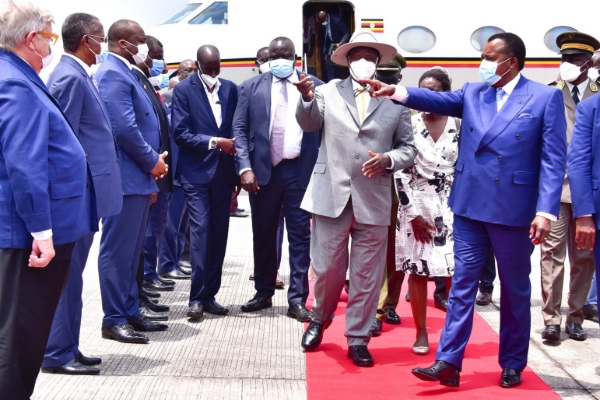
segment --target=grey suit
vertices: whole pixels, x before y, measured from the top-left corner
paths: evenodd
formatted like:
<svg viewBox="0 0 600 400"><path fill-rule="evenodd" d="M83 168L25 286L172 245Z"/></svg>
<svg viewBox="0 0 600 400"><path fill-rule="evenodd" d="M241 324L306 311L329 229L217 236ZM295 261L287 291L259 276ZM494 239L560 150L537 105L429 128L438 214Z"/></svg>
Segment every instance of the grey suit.
<svg viewBox="0 0 600 400"><path fill-rule="evenodd" d="M389 99L371 99L363 122L359 119L351 78L344 81L320 86L316 89L312 106L307 110L302 101L298 104L296 115L300 127L306 132L323 129L321 144L317 161L301 207L313 214L313 228L311 242L311 254L317 275L314 291L313 320L322 323L332 319L344 284L346 271L350 258L350 292L346 315L348 345L366 345L370 338L369 329L376 312L378 296L384 270L387 236L387 228L390 224L392 170L370 179L362 174L362 165L370 159L368 151L388 154L394 162L393 171L412 166L416 151L414 145L409 109L393 104ZM347 254L349 237L353 238L351 252Z"/></svg>

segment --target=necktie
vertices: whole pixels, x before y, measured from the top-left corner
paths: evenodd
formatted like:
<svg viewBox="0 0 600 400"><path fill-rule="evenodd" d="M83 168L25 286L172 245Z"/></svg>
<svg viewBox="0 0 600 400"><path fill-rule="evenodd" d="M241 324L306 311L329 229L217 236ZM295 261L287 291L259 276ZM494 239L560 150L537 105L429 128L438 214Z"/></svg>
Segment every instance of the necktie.
<svg viewBox="0 0 600 400"><path fill-rule="evenodd" d="M497 100L497 111L499 112L501 109L504 103L504 97L506 93L503 88L499 88L498 87L496 96Z"/></svg>
<svg viewBox="0 0 600 400"><path fill-rule="evenodd" d="M283 158L284 140L286 124L287 124L288 100L286 80L280 80L281 87L275 108L273 122L271 132L270 146L271 160L273 167L279 164Z"/></svg>
<svg viewBox="0 0 600 400"><path fill-rule="evenodd" d="M576 106L580 101L578 94L579 94L579 91L577 86L574 86L572 90L572 96L575 103Z"/></svg>
<svg viewBox="0 0 600 400"><path fill-rule="evenodd" d="M366 103L365 96L366 90L364 89L358 89L358 94L356 98L357 107L361 124L364 122L366 113Z"/></svg>

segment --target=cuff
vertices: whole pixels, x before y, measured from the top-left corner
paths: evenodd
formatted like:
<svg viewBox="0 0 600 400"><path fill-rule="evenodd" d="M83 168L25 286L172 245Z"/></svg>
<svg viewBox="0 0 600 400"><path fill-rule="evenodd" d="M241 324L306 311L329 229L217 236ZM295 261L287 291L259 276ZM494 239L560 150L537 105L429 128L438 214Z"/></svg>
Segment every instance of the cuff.
<svg viewBox="0 0 600 400"><path fill-rule="evenodd" d="M302 102L305 109L305 110L310 111L312 109L314 97L313 95L313 100L312 100L309 102L304 101L301 96L301 98Z"/></svg>
<svg viewBox="0 0 600 400"><path fill-rule="evenodd" d="M587 217L592 217L592 214L585 214L587 215L582 215L577 217L577 219Z"/></svg>
<svg viewBox="0 0 600 400"><path fill-rule="evenodd" d="M41 232L31 232L32 237L36 240L41 241L46 240L52 237L53 235L52 229L48 229L50 230L39 231Z"/></svg>
<svg viewBox="0 0 600 400"><path fill-rule="evenodd" d="M407 100L409 95L406 88L404 86L396 85L395 93L392 96L388 97L392 100L395 100L399 102L403 103Z"/></svg>
<svg viewBox="0 0 600 400"><path fill-rule="evenodd" d="M543 212L537 212L536 214L537 216L541 216L546 218L552 222L558 221L556 220L559 219L555 216L551 214Z"/></svg>
<svg viewBox="0 0 600 400"><path fill-rule="evenodd" d="M252 171L252 169L250 168L244 168L239 171L239 176L241 176L244 172L248 171Z"/></svg>
<svg viewBox="0 0 600 400"><path fill-rule="evenodd" d="M387 171L391 171L393 172L395 164L393 156L392 158L388 153L388 157L389 157L391 161L391 165L385 169L389 170Z"/></svg>

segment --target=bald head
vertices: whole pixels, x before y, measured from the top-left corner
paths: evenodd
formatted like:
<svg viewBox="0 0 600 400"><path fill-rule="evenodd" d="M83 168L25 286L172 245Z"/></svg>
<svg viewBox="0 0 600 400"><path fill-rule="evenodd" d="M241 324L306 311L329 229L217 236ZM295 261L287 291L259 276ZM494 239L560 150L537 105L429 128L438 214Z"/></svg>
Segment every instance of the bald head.
<svg viewBox="0 0 600 400"><path fill-rule="evenodd" d="M131 64L135 64L132 56L138 52L137 46L146 43L146 39L145 32L139 24L133 21L123 19L112 24L108 31L108 43L109 51L119 55L128 60Z"/></svg>
<svg viewBox="0 0 600 400"><path fill-rule="evenodd" d="M294 44L290 38L284 37L278 37L273 40L270 44L269 49L269 60L284 59L291 60L295 60L295 48Z"/></svg>
<svg viewBox="0 0 600 400"><path fill-rule="evenodd" d="M321 11L317 13L317 21L320 23L326 22L328 15L325 11Z"/></svg>
<svg viewBox="0 0 600 400"><path fill-rule="evenodd" d="M215 46L211 45L203 45L198 49L197 54L197 58L198 66L202 73L214 77L218 76L220 73L220 55L219 51Z"/></svg>

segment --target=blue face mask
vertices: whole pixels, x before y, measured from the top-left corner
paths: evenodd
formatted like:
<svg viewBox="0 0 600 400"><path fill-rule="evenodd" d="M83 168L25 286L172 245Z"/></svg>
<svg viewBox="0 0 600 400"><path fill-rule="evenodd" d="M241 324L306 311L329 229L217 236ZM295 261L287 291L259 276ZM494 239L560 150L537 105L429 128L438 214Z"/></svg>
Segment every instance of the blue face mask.
<svg viewBox="0 0 600 400"><path fill-rule="evenodd" d="M287 78L293 73L294 69L294 60L279 59L273 60L269 62L271 71L275 76L281 79Z"/></svg>
<svg viewBox="0 0 600 400"><path fill-rule="evenodd" d="M100 59L99 58L100 63L105 62L108 57L109 54L108 43L100 43L101 48Z"/></svg>
<svg viewBox="0 0 600 400"><path fill-rule="evenodd" d="M154 60L153 58L152 63L152 67L149 67L149 70L150 76L156 76L161 75L163 70L164 70L164 61L162 60Z"/></svg>
<svg viewBox="0 0 600 400"><path fill-rule="evenodd" d="M500 75L496 74L497 67L510 59L508 59L499 63L486 60L482 60L479 70L481 80L488 85L491 86L498 82L500 79L510 71L510 69L505 72L504 74Z"/></svg>
<svg viewBox="0 0 600 400"><path fill-rule="evenodd" d="M162 78L159 88L163 89L167 87L168 87L169 83L169 79L168 75L164 75Z"/></svg>

